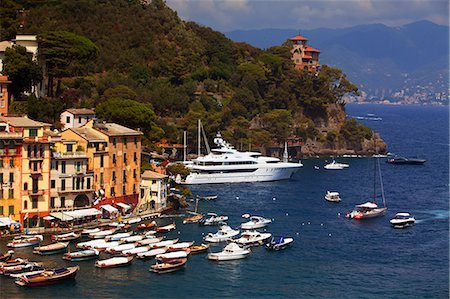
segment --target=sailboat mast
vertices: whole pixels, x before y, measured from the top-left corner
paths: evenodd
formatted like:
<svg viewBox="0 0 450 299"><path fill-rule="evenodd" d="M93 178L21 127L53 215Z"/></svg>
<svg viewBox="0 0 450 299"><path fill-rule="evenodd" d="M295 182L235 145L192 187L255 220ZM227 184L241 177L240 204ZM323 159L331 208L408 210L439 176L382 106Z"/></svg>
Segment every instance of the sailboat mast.
<svg viewBox="0 0 450 299"><path fill-rule="evenodd" d="M183 138L183 145L184 143L183 152L183 161L186 161L187 151L187 133L188 132L184 131Z"/></svg>
<svg viewBox="0 0 450 299"><path fill-rule="evenodd" d="M198 133L197 131L198 138L197 142L198 148L198 157L200 157L201 149L201 121L199 118L198 123Z"/></svg>
<svg viewBox="0 0 450 299"><path fill-rule="evenodd" d="M382 178L381 170L380 165L379 159L377 156L377 161L379 172L379 177L381 189L381 194L383 202L383 207L386 207L385 196L384 192L384 188Z"/></svg>

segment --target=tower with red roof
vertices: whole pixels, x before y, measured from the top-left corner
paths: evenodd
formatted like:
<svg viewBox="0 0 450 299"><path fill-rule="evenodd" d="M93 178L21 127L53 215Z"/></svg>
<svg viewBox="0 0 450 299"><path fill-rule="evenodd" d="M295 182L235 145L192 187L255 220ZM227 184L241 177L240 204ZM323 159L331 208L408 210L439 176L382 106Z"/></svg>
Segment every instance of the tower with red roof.
<svg viewBox="0 0 450 299"><path fill-rule="evenodd" d="M293 62L295 63L295 68L300 70L300 69L304 70L313 71L318 71L320 67L319 58L320 50L314 48L307 45L308 39L300 35L298 35L289 39L294 43L291 50Z"/></svg>

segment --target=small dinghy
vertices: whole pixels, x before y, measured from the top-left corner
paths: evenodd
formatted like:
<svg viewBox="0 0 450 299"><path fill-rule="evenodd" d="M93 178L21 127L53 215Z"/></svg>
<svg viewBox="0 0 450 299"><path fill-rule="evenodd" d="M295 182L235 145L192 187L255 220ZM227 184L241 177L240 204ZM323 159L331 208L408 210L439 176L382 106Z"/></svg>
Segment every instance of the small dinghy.
<svg viewBox="0 0 450 299"><path fill-rule="evenodd" d="M405 228L414 225L415 221L415 218L408 213L403 212L401 213L397 213L394 218L393 217L390 221L391 225L395 228Z"/></svg>
<svg viewBox="0 0 450 299"><path fill-rule="evenodd" d="M143 246L152 244L160 242L164 239L164 237L161 237L157 238L152 238L144 239L140 241L137 242L138 247L139 246Z"/></svg>
<svg viewBox="0 0 450 299"><path fill-rule="evenodd" d="M109 248L115 247L120 245L121 244L117 241L112 241L110 242L106 242L95 245L93 248L100 251L104 251Z"/></svg>
<svg viewBox="0 0 450 299"><path fill-rule="evenodd" d="M200 221L203 217L203 215L199 214L195 215L192 215L194 216L184 218L183 220L183 224L194 223L196 223Z"/></svg>
<svg viewBox="0 0 450 299"><path fill-rule="evenodd" d="M284 249L293 243L294 239L292 238L285 238L281 236L275 236L277 237L272 237L270 241L265 245L267 249L276 251Z"/></svg>
<svg viewBox="0 0 450 299"><path fill-rule="evenodd" d="M155 257L156 259L161 261L165 261L182 258L186 258L188 255L188 253L186 251L182 250L178 251L176 251L160 254Z"/></svg>
<svg viewBox="0 0 450 299"><path fill-rule="evenodd" d="M157 226L157 225L156 221L153 221L149 223L143 223L138 225L137 228L138 229L144 230L145 229L149 229Z"/></svg>
<svg viewBox="0 0 450 299"><path fill-rule="evenodd" d="M81 233L81 235L88 235L92 233L96 233L102 231L98 228L93 228L91 229L84 229Z"/></svg>
<svg viewBox="0 0 450 299"><path fill-rule="evenodd" d="M233 241L237 243L246 246L256 246L264 244L264 240L265 241L271 237L271 233L263 233L256 231L246 231L241 234L240 238L239 238Z"/></svg>
<svg viewBox="0 0 450 299"><path fill-rule="evenodd" d="M174 259L160 263L161 262L158 262L154 265L151 266L149 271L162 274L163 273L167 273L175 271L182 269L185 265L188 259L184 258L180 258L182 259Z"/></svg>
<svg viewBox="0 0 450 299"><path fill-rule="evenodd" d="M1 268L10 266L14 266L28 263L28 261L27 259L19 258L15 258L17 259L2 261L4 262L0 262L0 270L1 272Z"/></svg>
<svg viewBox="0 0 450 299"><path fill-rule="evenodd" d="M157 248L166 247L174 244L178 242L179 239L173 239L171 240L167 240L155 243L149 244L150 248L153 249Z"/></svg>
<svg viewBox="0 0 450 299"><path fill-rule="evenodd" d="M134 244L122 244L114 247L110 247L106 249L106 252L111 253L120 253L125 250L130 250L136 247Z"/></svg>
<svg viewBox="0 0 450 299"><path fill-rule="evenodd" d="M81 261L86 260L93 259L98 257L100 252L98 250L94 249L86 249L88 250L76 251L78 252L65 253L63 257L63 259L70 261Z"/></svg>
<svg viewBox="0 0 450 299"><path fill-rule="evenodd" d="M210 226L213 225L218 225L223 222L225 222L228 220L228 216L222 216L224 215L218 216L217 214L213 213L209 213L206 215L210 217L209 218L205 218L200 221L199 222L200 225Z"/></svg>
<svg viewBox="0 0 450 299"><path fill-rule="evenodd" d="M167 246L168 247L168 251L176 251L186 249L193 245L194 243L194 241L190 242L185 242L177 243Z"/></svg>
<svg viewBox="0 0 450 299"><path fill-rule="evenodd" d="M13 250L9 250L8 252L4 254L2 253L0 253L0 262L1 262L11 259L11 258L14 253L14 251Z"/></svg>
<svg viewBox="0 0 450 299"><path fill-rule="evenodd" d="M135 236L131 236L120 239L119 243L132 243L140 241L144 239L144 236L142 235L133 235Z"/></svg>
<svg viewBox="0 0 450 299"><path fill-rule="evenodd" d="M193 245L189 247L190 253L191 254L197 254L206 252L210 246L209 244L202 244L200 245Z"/></svg>
<svg viewBox="0 0 450 299"><path fill-rule="evenodd" d="M271 220L260 216L251 216L250 219L250 221L241 224L241 228L249 230L250 229L254 229L261 228L266 226L272 222Z"/></svg>
<svg viewBox="0 0 450 299"><path fill-rule="evenodd" d="M69 244L69 242L56 242L58 243L54 243L44 246L35 247L33 251L33 253L41 255L48 255L55 254L67 251L67 248Z"/></svg>
<svg viewBox="0 0 450 299"><path fill-rule="evenodd" d="M22 276L27 275L29 276L41 273L45 271L45 268L44 268L40 266L35 266L37 267L33 267L33 268L23 272L21 272L14 274L10 274L9 276L13 278L17 278Z"/></svg>
<svg viewBox="0 0 450 299"><path fill-rule="evenodd" d="M59 268L55 269L47 270L41 273L30 275L25 275L18 277L15 283L21 286L37 286L54 284L68 279L74 279L79 269L79 266L73 266L75 267Z"/></svg>
<svg viewBox="0 0 450 299"><path fill-rule="evenodd" d="M55 242L70 241L77 239L80 237L80 234L78 234L74 232L69 232L71 233L61 234L56 234L51 236L51 240Z"/></svg>
<svg viewBox="0 0 450 299"><path fill-rule="evenodd" d="M154 257L158 255L163 254L167 251L167 248L165 247L161 247L163 248L158 248L149 250L145 252L139 253L137 254L137 258L142 259L144 259Z"/></svg>
<svg viewBox="0 0 450 299"><path fill-rule="evenodd" d="M115 257L103 260L99 260L95 262L95 266L99 268L111 268L125 266L130 264L133 259L132 255L127 257Z"/></svg>
<svg viewBox="0 0 450 299"><path fill-rule="evenodd" d="M207 257L209 260L222 261L241 259L242 259L246 257L251 253L250 249L244 248L235 243L230 243L225 247L223 251L214 253L209 253Z"/></svg>
<svg viewBox="0 0 450 299"><path fill-rule="evenodd" d="M176 227L175 223L172 223L165 226L159 227L156 228L156 232L168 232L175 229Z"/></svg>
<svg viewBox="0 0 450 299"><path fill-rule="evenodd" d="M20 274L18 275L23 274L22 275L29 272L36 271L44 270L43 266L42 268L42 263L32 262L30 262L25 264L14 266L6 267L2 268L2 274L6 276L10 276Z"/></svg>
<svg viewBox="0 0 450 299"><path fill-rule="evenodd" d="M23 235L18 237L17 237L7 244L8 247L17 248L26 247L36 245L40 243L44 239L42 235L33 235L35 236L29 235Z"/></svg>
<svg viewBox="0 0 450 299"><path fill-rule="evenodd" d="M114 229L110 229L108 230L104 230L92 233L89 234L89 238L94 239L101 239L106 237L107 236L114 234L116 230Z"/></svg>
<svg viewBox="0 0 450 299"><path fill-rule="evenodd" d="M85 249L91 249L101 244L105 243L107 242L103 239L98 239L89 241L83 242L81 242L76 244L76 248Z"/></svg>
<svg viewBox="0 0 450 299"><path fill-rule="evenodd" d="M154 238L154 236L156 233L156 231L155 230L151 230L151 231L144 232L146 233L144 234L146 238Z"/></svg>
<svg viewBox="0 0 450 299"><path fill-rule="evenodd" d="M119 233L106 236L105 239L107 242L112 241L118 241L122 239L123 238L130 237L131 235L132 234L128 232L126 233Z"/></svg>
<svg viewBox="0 0 450 299"><path fill-rule="evenodd" d="M241 232L238 230L234 230L230 227L227 225L222 225L221 227L220 225L218 232L214 233L208 233L204 238L205 241L214 243L226 241L239 234Z"/></svg>
<svg viewBox="0 0 450 299"><path fill-rule="evenodd" d="M139 253L143 253L149 251L149 247L147 246L142 246L140 247L136 247L132 249L122 251L122 255L127 256L131 256L135 255Z"/></svg>

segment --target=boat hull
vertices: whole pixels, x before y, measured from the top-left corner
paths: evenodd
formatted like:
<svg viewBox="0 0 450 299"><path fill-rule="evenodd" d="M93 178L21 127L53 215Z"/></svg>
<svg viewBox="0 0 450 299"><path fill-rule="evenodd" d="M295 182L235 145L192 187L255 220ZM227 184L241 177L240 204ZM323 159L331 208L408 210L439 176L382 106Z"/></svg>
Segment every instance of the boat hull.
<svg viewBox="0 0 450 299"><path fill-rule="evenodd" d="M58 275L55 277L51 277L47 279L43 280L39 280L31 278L28 279L18 278L15 283L21 286L31 287L49 285L55 284L66 280L73 279L74 279L79 269L78 265L75 267L71 268L67 274L65 275Z"/></svg>

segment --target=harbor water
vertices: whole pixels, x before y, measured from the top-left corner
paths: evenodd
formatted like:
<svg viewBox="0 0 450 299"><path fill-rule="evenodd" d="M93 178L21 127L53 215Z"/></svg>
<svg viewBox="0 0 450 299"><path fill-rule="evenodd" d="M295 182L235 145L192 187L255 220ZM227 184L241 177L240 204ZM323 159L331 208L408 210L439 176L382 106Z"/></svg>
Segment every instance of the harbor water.
<svg viewBox="0 0 450 299"><path fill-rule="evenodd" d="M363 105L347 105L347 113L351 116L374 114L383 120L360 120L380 134L389 146L388 150L395 154L425 158L425 165L393 165L382 162L381 167L388 211L384 217L363 221L345 219L345 214L357 204L373 199L373 158L335 158L339 162L349 163L350 168L342 170L324 170L323 166L331 159L315 158L303 160L304 167L290 180L277 182L194 186L193 193L200 195L219 195L215 201L199 201L199 211L203 213L212 212L229 216L229 226L236 227L245 220L240 215L247 213L274 219L266 230L275 235L292 236L295 244L285 250L271 253L262 247L253 247L251 255L247 259L225 262L211 262L206 259L206 254L192 255L184 269L170 274L156 274L148 271L153 261L134 260L130 266L111 269L94 268L94 260L72 263L62 260L62 254L41 257L33 254L31 248L16 249L16 255L44 262L46 266L55 267L78 264L81 268L75 280L45 287L25 288L16 286L11 278L0 276L0 298L251 298L258 297L273 298L449 298L449 157L448 108L437 107ZM217 231L217 227L203 227L196 224L182 224L181 218L163 218L156 221L161 225L175 221L178 229L165 235L169 238L178 238L182 241L194 241L199 244L206 233ZM398 212L409 212L418 220L414 226L404 229L393 229L388 221ZM323 198L328 190L341 192L342 203L329 203ZM7 240L0 240L0 250L5 253ZM220 251L225 244L211 246L210 251ZM102 253L103 259L109 255Z"/></svg>

